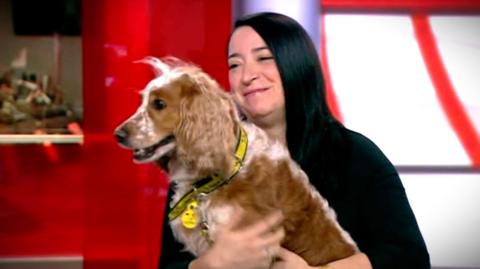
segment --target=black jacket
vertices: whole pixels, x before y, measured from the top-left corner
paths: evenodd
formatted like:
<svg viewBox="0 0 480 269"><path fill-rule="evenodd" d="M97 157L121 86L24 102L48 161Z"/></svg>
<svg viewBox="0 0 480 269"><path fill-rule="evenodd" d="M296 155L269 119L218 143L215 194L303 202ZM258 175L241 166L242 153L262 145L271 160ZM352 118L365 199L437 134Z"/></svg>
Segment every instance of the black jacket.
<svg viewBox="0 0 480 269"><path fill-rule="evenodd" d="M311 182L328 201L330 205L335 211L340 225L349 233L359 246L360 250L366 254L375 269L393 269L397 268L422 269L430 268L429 255L400 179L394 167L375 144L363 135L347 130L347 134L350 145L349 157L338 180L341 188L329 188L320 184L320 179L310 178ZM195 257L182 250L183 246L175 241L167 219L165 219L159 269L187 268L189 263Z"/></svg>

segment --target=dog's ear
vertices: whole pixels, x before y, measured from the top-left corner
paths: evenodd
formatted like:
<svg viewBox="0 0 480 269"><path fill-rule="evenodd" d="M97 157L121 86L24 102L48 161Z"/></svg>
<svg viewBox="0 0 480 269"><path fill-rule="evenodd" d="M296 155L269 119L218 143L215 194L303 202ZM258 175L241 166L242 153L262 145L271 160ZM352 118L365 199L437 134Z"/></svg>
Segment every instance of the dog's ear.
<svg viewBox="0 0 480 269"><path fill-rule="evenodd" d="M159 59L155 57L149 56L146 57L133 63L142 63L150 65L153 69L154 72L156 76L159 76L168 73L170 69L169 65L166 62Z"/></svg>
<svg viewBox="0 0 480 269"><path fill-rule="evenodd" d="M179 157L187 162L192 168L201 173L225 172L229 170L232 161L234 148L236 141L236 129L237 119L232 116L233 104L226 94L223 94L220 89L211 89L211 87L218 87L217 83L208 83L208 77L204 82L203 78L195 80L187 75L182 76L182 94L180 106L180 123L175 132Z"/></svg>

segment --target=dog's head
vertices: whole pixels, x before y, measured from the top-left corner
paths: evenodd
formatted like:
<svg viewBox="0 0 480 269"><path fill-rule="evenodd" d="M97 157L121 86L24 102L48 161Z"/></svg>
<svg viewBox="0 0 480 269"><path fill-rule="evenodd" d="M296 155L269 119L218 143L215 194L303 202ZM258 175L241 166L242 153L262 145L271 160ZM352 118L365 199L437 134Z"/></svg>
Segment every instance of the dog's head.
<svg viewBox="0 0 480 269"><path fill-rule="evenodd" d="M138 163L157 162L168 171L169 161L173 159L202 174L227 170L232 162L231 156L236 142L236 133L238 126L238 116L230 96L223 91L215 81L199 68L193 65L177 61L173 64L151 57L143 61L153 66L160 75L151 81L142 92L142 103L136 112L116 129L115 136L120 145L133 151L134 161Z"/></svg>

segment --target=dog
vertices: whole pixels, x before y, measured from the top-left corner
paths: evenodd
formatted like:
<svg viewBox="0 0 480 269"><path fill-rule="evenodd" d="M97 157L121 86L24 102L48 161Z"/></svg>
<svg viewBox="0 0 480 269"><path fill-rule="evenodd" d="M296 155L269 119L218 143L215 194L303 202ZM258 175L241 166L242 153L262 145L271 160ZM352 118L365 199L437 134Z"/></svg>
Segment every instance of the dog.
<svg viewBox="0 0 480 269"><path fill-rule="evenodd" d="M170 203L172 209L169 214L170 224L175 238L184 244L186 249L197 256L205 252L215 240L218 228L229 221L238 209L242 209L241 227L249 225L278 210L284 214L283 224L285 235L282 246L300 255L309 265L316 266L353 255L359 251L349 234L339 226L335 214L326 201L309 182L307 176L291 158L287 148L279 142L271 140L263 130L248 122L240 120L239 112L231 96L221 88L217 82L195 65L172 58L160 59L149 57L142 61L154 67L158 76L150 81L142 93L143 100L137 111L116 129L115 135L120 145L133 151L134 161L138 163L156 162L167 174L175 192Z"/></svg>

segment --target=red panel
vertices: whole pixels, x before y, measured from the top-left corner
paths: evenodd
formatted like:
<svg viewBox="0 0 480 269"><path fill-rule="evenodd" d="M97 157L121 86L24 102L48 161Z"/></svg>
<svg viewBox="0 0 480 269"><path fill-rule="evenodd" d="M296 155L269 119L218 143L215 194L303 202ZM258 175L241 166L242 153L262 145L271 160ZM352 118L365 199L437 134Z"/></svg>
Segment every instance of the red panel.
<svg viewBox="0 0 480 269"><path fill-rule="evenodd" d="M86 136L85 179L86 206L85 225L85 268L155 268L159 259L161 230L167 183L157 167L150 165L136 165L132 163L131 153L118 147L112 138L113 129L135 111L140 99L137 92L142 89L151 77L152 73L145 65L131 63L148 55L161 57L171 55L192 61L198 64L222 82L226 82L227 71L225 49L230 27L230 3L219 3L206 0L202 1L110 0L101 1L85 0L83 12L84 16L83 31L84 85L85 102L95 106L85 108L85 129L89 131Z"/></svg>
<svg viewBox="0 0 480 269"><path fill-rule="evenodd" d="M51 146L50 148L55 150L58 158L57 160L49 158L47 149L42 145L21 145L15 146L5 145L0 147L0 258L9 257L42 256L82 255L84 198L83 186L84 180L83 168L78 164L82 162L81 154L82 148L78 145Z"/></svg>
<svg viewBox="0 0 480 269"><path fill-rule="evenodd" d="M323 11L348 11L387 12L431 12L454 13L474 12L476 13L480 12L480 0L319 0Z"/></svg>
<svg viewBox="0 0 480 269"><path fill-rule="evenodd" d="M172 55L184 59L189 60L199 65L206 71L219 81L222 86L227 87L228 83L227 52L227 43L232 24L231 19L231 6L230 1L210 1L206 0L200 1L169 1L151 1L151 10L155 10L156 15L151 17L151 51L153 55L158 56Z"/></svg>
<svg viewBox="0 0 480 269"><path fill-rule="evenodd" d="M165 197L166 181L161 175L159 170L152 166L140 166L132 163L131 153L118 147L113 139L113 131L116 126L134 112L139 102L138 91L142 89L152 75L146 66L132 62L149 55L149 13L149 0L113 0L99 1L89 0L83 2L83 61L85 108L85 127L87 131L85 139L85 217L84 268L154 268L158 257L150 252L159 253L159 237L160 229L150 229L148 224L153 221L157 227L161 227L162 216Z"/></svg>
<svg viewBox="0 0 480 269"><path fill-rule="evenodd" d="M167 183L160 170L152 165L134 165L131 159L131 153L118 147L112 136L114 128L137 108L139 101L138 90L142 89L153 74L145 65L131 63L148 55L162 56L172 55L191 60L203 67L224 85L227 81L226 45L231 23L230 1L191 0L187 1L131 0L83 0L82 41L85 145L56 145L48 147L37 145L0 146L0 257L11 256L54 256L73 255L84 256L84 268L155 268L159 257L161 230Z"/></svg>

